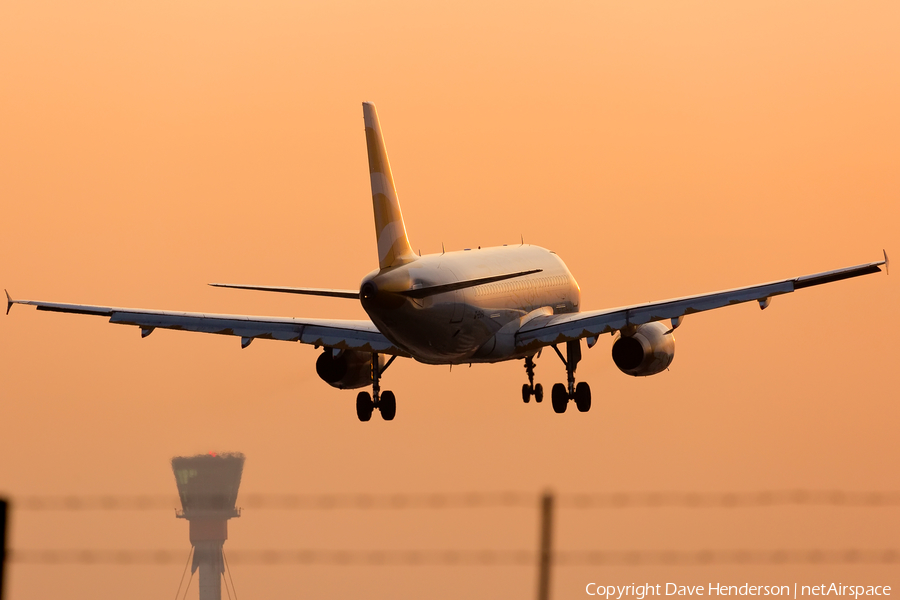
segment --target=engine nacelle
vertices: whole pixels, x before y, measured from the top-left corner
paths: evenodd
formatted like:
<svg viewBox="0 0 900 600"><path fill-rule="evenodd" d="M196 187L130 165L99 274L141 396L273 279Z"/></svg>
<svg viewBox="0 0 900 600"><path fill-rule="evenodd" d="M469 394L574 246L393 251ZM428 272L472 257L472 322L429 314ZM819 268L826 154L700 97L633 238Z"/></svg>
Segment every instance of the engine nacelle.
<svg viewBox="0 0 900 600"><path fill-rule="evenodd" d="M613 361L622 372L634 376L647 376L659 373L667 368L674 359L674 336L664 324L659 322L654 322L638 326L632 333L625 335L621 332L617 333L612 349Z"/></svg>
<svg viewBox="0 0 900 600"><path fill-rule="evenodd" d="M373 384L372 371L372 354L350 350L338 351L336 356L333 348L326 348L316 361L316 372L321 379L333 387L340 389L353 389L367 386ZM379 356L379 367L383 367L384 361L383 356Z"/></svg>

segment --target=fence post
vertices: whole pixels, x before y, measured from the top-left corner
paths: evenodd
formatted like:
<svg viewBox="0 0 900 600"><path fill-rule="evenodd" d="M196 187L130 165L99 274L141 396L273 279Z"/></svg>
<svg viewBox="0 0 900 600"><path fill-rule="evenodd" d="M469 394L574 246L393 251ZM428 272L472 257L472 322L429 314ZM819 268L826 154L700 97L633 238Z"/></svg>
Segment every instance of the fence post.
<svg viewBox="0 0 900 600"><path fill-rule="evenodd" d="M538 561L539 561L538 588L538 592L537 596L538 600L549 600L550 596L550 575L552 556L552 520L553 506L554 502L552 493L548 490L542 495L541 502L540 545Z"/></svg>
<svg viewBox="0 0 900 600"><path fill-rule="evenodd" d="M4 597L4 586L6 565L7 545L7 532L8 512L9 503L4 499L0 498L0 600Z"/></svg>

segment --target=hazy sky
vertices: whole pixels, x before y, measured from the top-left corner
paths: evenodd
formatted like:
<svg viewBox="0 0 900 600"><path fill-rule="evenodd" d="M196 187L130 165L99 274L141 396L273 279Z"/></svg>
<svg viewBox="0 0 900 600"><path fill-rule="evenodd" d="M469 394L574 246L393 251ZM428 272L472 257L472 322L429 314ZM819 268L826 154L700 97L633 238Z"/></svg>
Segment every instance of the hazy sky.
<svg viewBox="0 0 900 600"><path fill-rule="evenodd" d="M101 1L5 2L0 9L0 283L16 298L245 314L364 318L355 302L214 289L207 282L352 288L377 265L361 105L367 99L378 106L411 243L426 252L527 241L559 252L581 285L584 308L598 308L728 288L878 260L884 247L900 259L900 5L894 2L602 2L530 3ZM382 382L399 397L396 421L357 422L353 393L334 390L316 378L313 348L263 339L241 351L239 339L159 330L143 341L135 328L108 325L103 318L41 313L19 306L0 320L0 492L10 494L175 493L169 457L213 450L245 452L244 493L539 491L575 492L805 489L898 490L898 276L869 276L776 298L764 313L754 303L686 318L677 335L677 356L669 372L641 380L622 375L611 362L609 336L586 353L577 375L593 384L593 410L555 415L548 403L522 405L522 363L447 369L398 360ZM787 509L560 511L556 543L560 550L898 548L899 509ZM248 511L231 526L227 549L534 549L537 535L537 509L306 512ZM536 576L531 567L241 567L233 573L241 597L528 598ZM25 548L189 548L186 524L166 511L16 513L11 543ZM854 566L558 568L553 584L555 599L583 597L587 582L778 583L837 581L900 586L896 566ZM10 599L172 597L182 567L19 566L11 572ZM565 375L552 351L538 359L537 380L547 388Z"/></svg>

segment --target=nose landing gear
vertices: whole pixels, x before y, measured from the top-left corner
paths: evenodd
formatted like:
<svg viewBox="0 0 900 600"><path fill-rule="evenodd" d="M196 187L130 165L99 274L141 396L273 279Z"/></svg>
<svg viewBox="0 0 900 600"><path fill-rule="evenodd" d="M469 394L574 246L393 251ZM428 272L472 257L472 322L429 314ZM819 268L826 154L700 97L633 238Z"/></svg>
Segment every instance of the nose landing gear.
<svg viewBox="0 0 900 600"><path fill-rule="evenodd" d="M379 409L383 419L387 421L393 420L396 414L396 399L393 391L380 391L380 378L397 356L390 358L383 368L379 368L379 358L377 353L373 353L372 369L373 381L373 392L371 396L368 392L361 392L357 395L356 408L358 419L364 422L370 420L375 408Z"/></svg>
<svg viewBox="0 0 900 600"><path fill-rule="evenodd" d="M531 396L534 396L536 403L541 403L543 399L543 386L539 383L534 385L534 371L535 365L532 354L525 359L525 367L529 382L528 384L523 384L522 389L522 397L524 402L529 403Z"/></svg>
<svg viewBox="0 0 900 600"><path fill-rule="evenodd" d="M581 353L580 340L574 340L566 343L566 351L568 359L564 357L556 345L551 346L567 368L567 385L559 383L553 385L551 392L551 403L555 413L565 413L569 400L574 400L577 408L580 412L589 412L591 405L591 391L589 385L585 382L575 383L575 371L578 363L581 359Z"/></svg>

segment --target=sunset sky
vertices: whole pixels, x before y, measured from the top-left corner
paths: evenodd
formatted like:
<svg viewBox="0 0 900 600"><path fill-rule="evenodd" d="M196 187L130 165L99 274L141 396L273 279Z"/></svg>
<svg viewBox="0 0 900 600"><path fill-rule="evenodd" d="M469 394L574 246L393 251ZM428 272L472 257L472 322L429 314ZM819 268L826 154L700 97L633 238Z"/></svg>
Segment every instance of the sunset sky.
<svg viewBox="0 0 900 600"><path fill-rule="evenodd" d="M246 453L242 493L559 492L829 490L900 491L900 348L900 4L893 2L449 2L9 1L0 6L0 283L14 298L221 313L365 319L357 302L209 288L207 282L352 288L377 264L361 102L377 104L411 244L425 253L524 241L557 251L579 281L584 309L597 309L741 286L879 260L883 249L895 256L897 274L873 275L776 297L764 313L753 303L687 317L677 332L676 357L669 371L641 380L621 374L611 361L609 336L585 353L577 377L593 385L593 409L556 416L548 404L521 403L522 362L452 368L397 361L382 381L399 399L394 422L356 420L353 392L334 390L315 376L316 349L261 339L243 351L237 338L159 330L143 341L137 328L109 325L104 318L45 313L19 305L0 320L0 495L170 494L176 492L169 458L214 450ZM555 545L561 550L879 549L900 547L900 508L559 509ZM293 549L537 549L537 506L511 509L247 511L230 525L226 550ZM534 596L534 567L233 566L235 585L243 598L529 598ZM189 549L187 526L167 511L14 511L10 542L15 549ZM554 599L582 598L586 583L857 583L900 587L897 564L880 566L558 567L553 580ZM7 591L12 600L172 597L182 566L151 567L12 565ZM537 361L537 380L547 388L566 377L562 364L550 350Z"/></svg>

